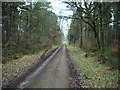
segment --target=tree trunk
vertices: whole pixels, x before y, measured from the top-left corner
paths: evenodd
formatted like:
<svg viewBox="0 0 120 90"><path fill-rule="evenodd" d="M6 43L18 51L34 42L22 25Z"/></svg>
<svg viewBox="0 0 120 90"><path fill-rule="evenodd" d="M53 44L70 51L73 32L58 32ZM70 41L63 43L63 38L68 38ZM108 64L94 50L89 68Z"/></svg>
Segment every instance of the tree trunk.
<svg viewBox="0 0 120 90"><path fill-rule="evenodd" d="M81 33L80 37L81 35L80 40L80 46L82 49L83 45L82 47L83 44L82 37L83 39L82 35L83 37L82 26L82 20L81 18L80 25L80 35Z"/></svg>
<svg viewBox="0 0 120 90"><path fill-rule="evenodd" d="M102 49L101 48L99 37L98 32L97 34L95 22L93 22L94 29L93 27L94 31L94 33L97 43L98 49Z"/></svg>

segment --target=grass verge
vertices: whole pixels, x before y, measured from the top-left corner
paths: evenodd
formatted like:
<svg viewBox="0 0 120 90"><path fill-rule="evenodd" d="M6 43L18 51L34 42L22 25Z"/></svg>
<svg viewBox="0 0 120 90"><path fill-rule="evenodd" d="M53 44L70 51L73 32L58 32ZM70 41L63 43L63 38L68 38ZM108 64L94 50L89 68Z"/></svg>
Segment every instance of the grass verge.
<svg viewBox="0 0 120 90"><path fill-rule="evenodd" d="M8 79L10 79L14 76L19 73L24 73L22 71L26 68L31 67L29 66L33 65L39 61L40 57L44 54L45 54L46 51L44 50L43 50L39 52L38 53L29 55L25 55L21 58L13 60L10 61L5 64L2 64L2 78L3 82L6 82L10 80ZM51 51L55 48L52 48L48 50L47 52Z"/></svg>
<svg viewBox="0 0 120 90"><path fill-rule="evenodd" d="M19 71L24 68L30 65L36 61L37 61L40 56L45 52L43 51L40 52L36 54L30 55L26 55L19 59L13 60L12 61L5 64L2 64L2 78L5 79L11 75L12 74Z"/></svg>
<svg viewBox="0 0 120 90"><path fill-rule="evenodd" d="M86 80L90 87L93 88L115 88L119 87L118 83L119 77L120 79L120 74L118 70L109 70L109 67L107 65L103 64L99 64L99 62L97 60L96 56L92 57L88 56L89 57L85 57L86 52L79 48L70 46L67 46L68 50L70 51L70 55L73 61L74 60L77 64L78 68L81 72L87 76Z"/></svg>

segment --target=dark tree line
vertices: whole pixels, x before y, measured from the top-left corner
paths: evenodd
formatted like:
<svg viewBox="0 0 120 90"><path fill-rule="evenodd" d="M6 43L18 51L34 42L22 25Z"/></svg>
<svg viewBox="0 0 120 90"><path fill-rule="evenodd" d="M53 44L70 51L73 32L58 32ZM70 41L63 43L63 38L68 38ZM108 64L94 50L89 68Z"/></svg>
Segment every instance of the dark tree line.
<svg viewBox="0 0 120 90"><path fill-rule="evenodd" d="M4 63L9 60L16 58L16 56L22 56L22 55L34 53L40 50L49 48L50 47L55 44L60 44L61 42L61 37L62 33L61 32L57 21L57 17L52 11L48 11L48 8L50 8L50 3L48 2L10 2L3 2L2 5L2 39L3 57L3 63Z"/></svg>
<svg viewBox="0 0 120 90"><path fill-rule="evenodd" d="M99 51L99 58L101 62L101 63L105 63L107 58L112 59L108 61L112 64L118 64L118 56L120 49L120 38L119 40L120 32L120 2L88 2L84 1L84 3L75 1L73 2L66 2L69 6L71 8L75 10L74 14L72 18L72 23L70 27L70 29L68 35L69 43L72 44L79 46L81 48L88 48L93 51ZM111 56L112 54L114 58L111 58Z"/></svg>

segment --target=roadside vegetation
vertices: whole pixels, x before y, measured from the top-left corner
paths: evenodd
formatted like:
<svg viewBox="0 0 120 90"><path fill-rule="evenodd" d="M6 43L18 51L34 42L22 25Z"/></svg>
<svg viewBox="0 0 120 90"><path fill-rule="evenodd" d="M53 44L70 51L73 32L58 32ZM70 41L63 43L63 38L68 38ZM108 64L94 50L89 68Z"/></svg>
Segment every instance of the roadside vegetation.
<svg viewBox="0 0 120 90"><path fill-rule="evenodd" d="M44 51L40 51L42 52L38 52L37 54L26 55L19 59L13 60L11 60L11 61L7 63L2 65L2 71L3 69L2 74L3 79L7 78L8 76L9 78L9 75L13 74L20 71L20 70L24 69L30 65L34 64L40 57L41 56L43 56L41 55L45 52Z"/></svg>
<svg viewBox="0 0 120 90"><path fill-rule="evenodd" d="M70 51L70 55L72 59L76 64L78 68L78 70L82 72L82 74L86 76L86 80L88 84L91 88L117 88L119 87L119 83L120 75L119 70L115 69L111 69L111 67L105 64L100 64L100 63L97 58L97 56L92 53L87 56L86 56L88 52L87 52L84 50L77 47L69 46L67 46L68 50ZM78 77L81 78L82 80L82 77Z"/></svg>

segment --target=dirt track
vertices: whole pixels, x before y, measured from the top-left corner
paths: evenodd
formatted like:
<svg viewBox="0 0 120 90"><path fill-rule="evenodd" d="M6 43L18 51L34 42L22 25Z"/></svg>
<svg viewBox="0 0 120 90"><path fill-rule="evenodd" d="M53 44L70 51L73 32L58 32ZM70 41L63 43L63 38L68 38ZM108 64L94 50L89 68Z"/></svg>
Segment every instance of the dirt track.
<svg viewBox="0 0 120 90"><path fill-rule="evenodd" d="M27 83L29 84L25 87L23 88L69 88L70 86L70 82L69 78L70 79L68 66L67 62L66 53L65 47L62 47L55 57L53 57L53 58L48 64L43 71L34 78L32 79L30 83Z"/></svg>

